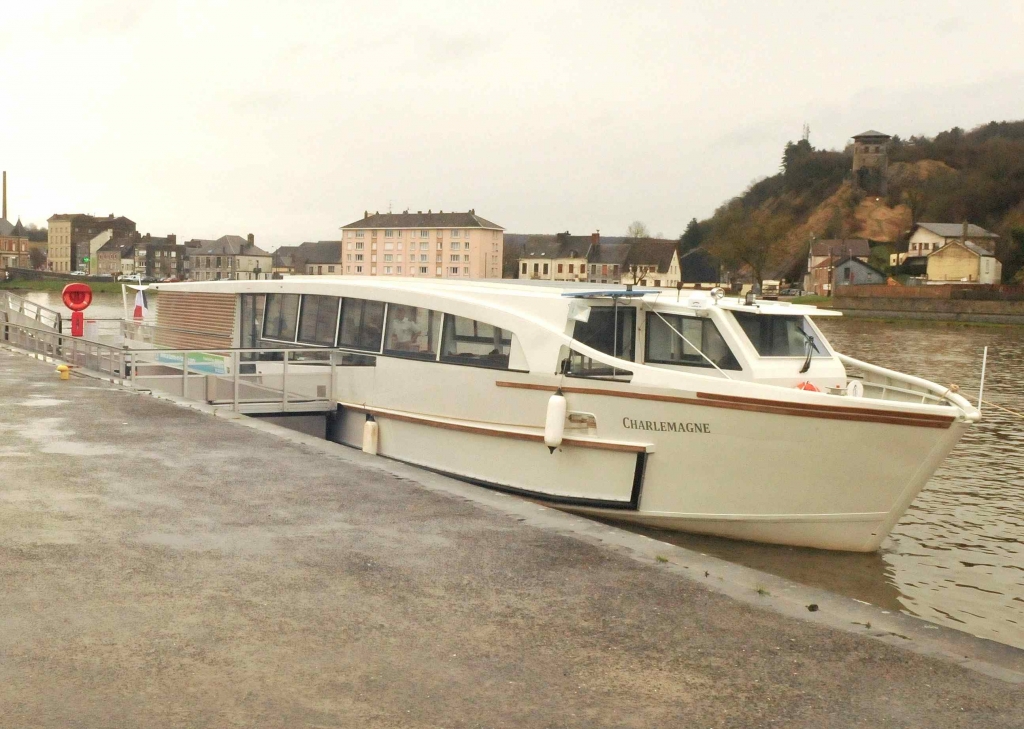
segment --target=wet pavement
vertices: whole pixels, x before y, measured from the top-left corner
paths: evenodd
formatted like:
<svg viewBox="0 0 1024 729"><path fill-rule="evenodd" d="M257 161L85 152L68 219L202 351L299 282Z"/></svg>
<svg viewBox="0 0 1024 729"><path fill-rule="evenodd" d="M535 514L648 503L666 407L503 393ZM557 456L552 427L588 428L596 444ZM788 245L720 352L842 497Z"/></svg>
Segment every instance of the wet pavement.
<svg viewBox="0 0 1024 729"><path fill-rule="evenodd" d="M630 533L359 453L264 423L236 422L82 378L59 382L51 365L0 349L0 683L0 725L41 727L173 726L350 727L879 727L1021 727L1024 723L1024 653L799 586Z"/></svg>

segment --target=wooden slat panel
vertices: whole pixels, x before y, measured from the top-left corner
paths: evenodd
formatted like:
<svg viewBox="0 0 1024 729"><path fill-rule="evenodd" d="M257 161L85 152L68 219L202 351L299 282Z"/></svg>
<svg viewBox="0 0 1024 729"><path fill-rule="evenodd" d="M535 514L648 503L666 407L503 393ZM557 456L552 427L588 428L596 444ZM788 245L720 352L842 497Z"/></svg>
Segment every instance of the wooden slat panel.
<svg viewBox="0 0 1024 729"><path fill-rule="evenodd" d="M178 349L190 348L207 349L228 348L233 346L237 299L237 294L218 293L177 292L166 291L159 294L157 324L156 345Z"/></svg>

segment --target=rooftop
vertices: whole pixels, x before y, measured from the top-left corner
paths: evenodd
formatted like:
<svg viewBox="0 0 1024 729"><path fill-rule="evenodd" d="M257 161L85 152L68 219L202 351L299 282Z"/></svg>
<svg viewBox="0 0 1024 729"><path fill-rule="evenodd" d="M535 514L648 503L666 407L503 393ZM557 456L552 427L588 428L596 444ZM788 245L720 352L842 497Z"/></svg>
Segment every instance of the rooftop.
<svg viewBox="0 0 1024 729"><path fill-rule="evenodd" d="M400 213L364 213L364 218L345 225L342 229L418 228L474 228L504 230L502 227L477 215L473 208L466 212L433 213L430 209L425 213L421 211L414 213L407 211Z"/></svg>
<svg viewBox="0 0 1024 729"><path fill-rule="evenodd" d="M946 223L920 222L916 224L915 229L922 228L942 237L947 238L959 238L963 233L963 223ZM972 224L968 224L968 229L967 233L968 237L998 238L998 235L979 226Z"/></svg>

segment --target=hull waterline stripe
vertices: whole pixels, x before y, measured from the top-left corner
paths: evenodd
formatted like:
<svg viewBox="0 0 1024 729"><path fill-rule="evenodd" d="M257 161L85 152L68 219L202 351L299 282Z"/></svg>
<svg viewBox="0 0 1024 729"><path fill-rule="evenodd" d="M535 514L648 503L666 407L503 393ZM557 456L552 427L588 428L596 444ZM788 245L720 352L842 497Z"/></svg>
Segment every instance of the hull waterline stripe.
<svg viewBox="0 0 1024 729"><path fill-rule="evenodd" d="M827 406L799 403L789 403L698 392L694 398L561 385L560 389L565 393L586 394L642 400L665 402L793 416L902 425L948 429L954 421L954 417L935 414L905 413L837 406ZM553 385L497 381L496 386L554 392L559 388Z"/></svg>
<svg viewBox="0 0 1024 729"><path fill-rule="evenodd" d="M344 409L373 415L375 417L413 423L438 428L504 438L543 443L545 438L542 434L495 428L470 425L440 420L428 417L347 403L338 403ZM564 437L562 443L568 446L621 452L646 453L652 448L648 445L618 442L589 440L570 437Z"/></svg>

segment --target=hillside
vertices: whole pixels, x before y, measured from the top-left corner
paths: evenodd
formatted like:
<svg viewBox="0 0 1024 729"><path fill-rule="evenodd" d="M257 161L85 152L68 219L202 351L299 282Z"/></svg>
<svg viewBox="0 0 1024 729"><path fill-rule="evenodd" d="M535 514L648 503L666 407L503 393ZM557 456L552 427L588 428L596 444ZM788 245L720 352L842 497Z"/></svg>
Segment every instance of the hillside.
<svg viewBox="0 0 1024 729"><path fill-rule="evenodd" d="M902 248L913 224L918 221L959 222L965 219L1000 234L997 256L1003 261L1004 280L1010 281L1024 266L1024 121L987 124L969 132L956 128L933 137L892 138L889 150L889 164L885 179L855 178L852 172L852 150L817 150L806 138L786 144L779 173L753 183L744 193L721 206L712 217L697 224L700 238L733 271L759 278L783 277L794 281L802 275L810 240L861 236L878 243L874 264L887 267L887 253Z"/></svg>

